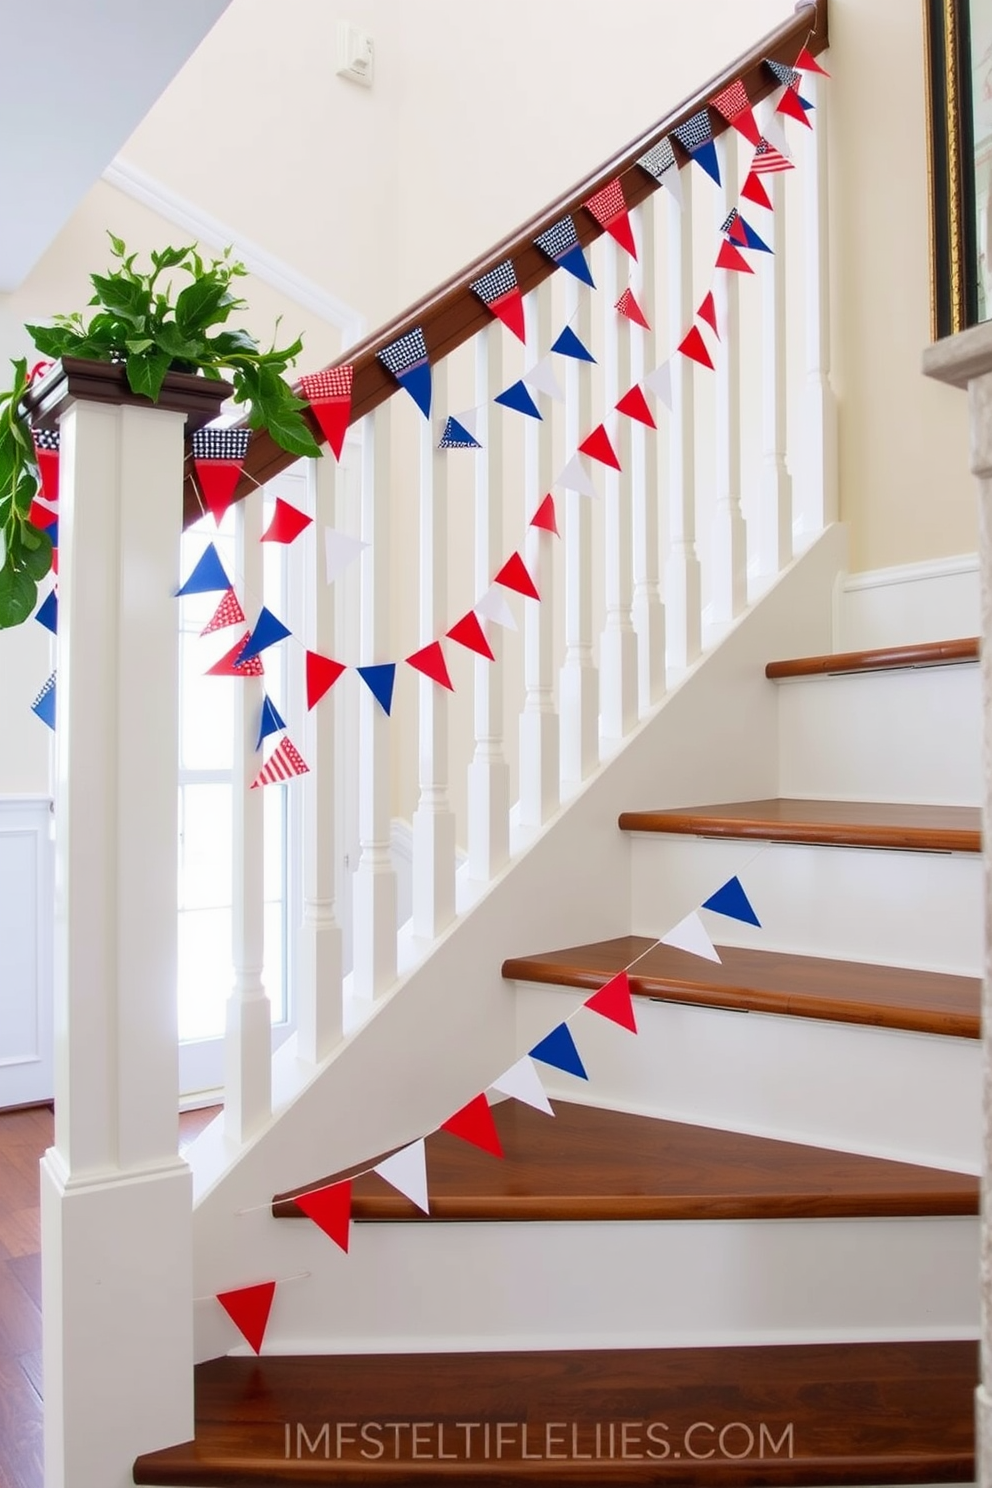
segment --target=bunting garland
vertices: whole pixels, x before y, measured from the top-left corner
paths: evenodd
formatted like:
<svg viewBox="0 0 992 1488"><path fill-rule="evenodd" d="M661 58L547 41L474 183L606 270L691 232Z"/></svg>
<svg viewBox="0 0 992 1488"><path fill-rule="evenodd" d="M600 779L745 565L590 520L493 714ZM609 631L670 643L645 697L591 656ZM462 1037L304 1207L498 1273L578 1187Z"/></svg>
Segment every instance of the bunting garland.
<svg viewBox="0 0 992 1488"><path fill-rule="evenodd" d="M584 254L579 242L573 218L568 215L559 219L535 239L536 246L549 258L590 288L596 288Z"/></svg>
<svg viewBox="0 0 992 1488"><path fill-rule="evenodd" d="M719 166L708 110L704 107L682 124L673 130L675 137L694 161L706 172L717 185L721 185Z"/></svg>
<svg viewBox="0 0 992 1488"><path fill-rule="evenodd" d="M378 352L376 357L393 376L399 385L406 390L425 417L430 418L432 387L432 380L428 352L424 333L421 327L416 327Z"/></svg>
<svg viewBox="0 0 992 1488"><path fill-rule="evenodd" d="M479 279L472 282L470 287L496 317L522 342L526 342L523 301L512 261L506 259Z"/></svg>
<svg viewBox="0 0 992 1488"><path fill-rule="evenodd" d="M633 259L637 260L637 250L619 177L614 179L583 204L597 222Z"/></svg>
<svg viewBox="0 0 992 1488"><path fill-rule="evenodd" d="M216 1299L228 1314L256 1355L260 1354L269 1318L276 1287L275 1280L216 1294Z"/></svg>
<svg viewBox="0 0 992 1488"><path fill-rule="evenodd" d="M209 425L193 433L191 444L194 469L204 502L219 527L228 508L233 502L252 432L246 428L222 428Z"/></svg>
<svg viewBox="0 0 992 1488"><path fill-rule="evenodd" d="M669 138L666 136L643 156L638 159L637 164L656 180L661 185L668 188L681 208L683 201L680 176L674 151Z"/></svg>
<svg viewBox="0 0 992 1488"><path fill-rule="evenodd" d="M47 504L56 505L59 498L60 452L60 430L32 429L35 456L39 473L40 496Z"/></svg>
<svg viewBox="0 0 992 1488"><path fill-rule="evenodd" d="M738 79L711 100L712 105L750 144L757 146L761 137L743 81Z"/></svg>
<svg viewBox="0 0 992 1488"><path fill-rule="evenodd" d="M212 617L200 633L201 637L236 624L245 623L247 619L233 588L228 589L220 601Z"/></svg>
<svg viewBox="0 0 992 1488"><path fill-rule="evenodd" d="M340 460L351 415L353 380L353 366L349 364L306 375L300 379L299 392L307 400L336 460Z"/></svg>
<svg viewBox="0 0 992 1488"><path fill-rule="evenodd" d="M641 308L633 294L632 290L628 287L623 292L615 306L618 313L649 332L651 328Z"/></svg>
<svg viewBox="0 0 992 1488"><path fill-rule="evenodd" d="M312 518L280 497L276 499L275 507L269 525L263 533L260 540L264 542L272 542L285 545L292 543L312 522Z"/></svg>

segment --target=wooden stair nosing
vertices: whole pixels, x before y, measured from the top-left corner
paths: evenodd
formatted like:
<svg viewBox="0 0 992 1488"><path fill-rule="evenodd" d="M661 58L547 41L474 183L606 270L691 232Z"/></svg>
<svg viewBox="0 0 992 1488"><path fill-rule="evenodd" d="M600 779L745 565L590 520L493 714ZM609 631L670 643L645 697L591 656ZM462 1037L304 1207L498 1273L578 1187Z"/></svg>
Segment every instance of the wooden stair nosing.
<svg viewBox="0 0 992 1488"><path fill-rule="evenodd" d="M980 638L976 636L937 642L929 642L779 660L767 663L764 676L772 680L823 675L843 675L852 673L927 667L976 662L980 660Z"/></svg>
<svg viewBox="0 0 992 1488"><path fill-rule="evenodd" d="M570 987L593 993L627 967L632 994L656 1000L859 1024L938 1035L980 1038L981 979L977 978L731 946L716 945L721 963L702 962L699 957L641 936L629 935L598 943L506 959L501 970L506 979Z"/></svg>
<svg viewBox="0 0 992 1488"><path fill-rule="evenodd" d="M617 823L622 831L771 841L815 845L866 847L932 852L981 853L981 811L979 807L937 806L908 803L878 803L788 798L769 798L761 800L622 812Z"/></svg>

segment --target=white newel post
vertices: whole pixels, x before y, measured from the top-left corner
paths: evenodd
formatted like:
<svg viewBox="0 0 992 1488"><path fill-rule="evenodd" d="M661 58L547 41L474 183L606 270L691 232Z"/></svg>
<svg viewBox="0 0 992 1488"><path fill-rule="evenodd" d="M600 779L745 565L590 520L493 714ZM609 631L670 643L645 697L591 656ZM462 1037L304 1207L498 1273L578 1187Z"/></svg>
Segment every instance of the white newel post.
<svg viewBox="0 0 992 1488"><path fill-rule="evenodd" d="M934 344L923 353L925 374L968 390L972 472L978 479L982 622L981 653L983 700L985 793L983 802L986 827L992 820L992 323L988 322ZM983 833L985 924L985 961L982 1005L984 1138L983 1143L981 1262L981 1377L976 1399L976 1481L983 1488L992 1488L992 973L992 834L987 830Z"/></svg>
<svg viewBox="0 0 992 1488"><path fill-rule="evenodd" d="M178 1157L177 908L178 635L176 603L186 413L197 407L197 425L218 411L217 384L191 389L197 378L172 379L158 408L129 399L119 368L79 366L68 379L61 371L31 398L37 416L61 417L60 626L58 649L55 961L55 1141L41 1163L41 1190L46 1484L51 1488L126 1488L136 1454L190 1437L193 1430L191 1184L188 1166Z"/></svg>

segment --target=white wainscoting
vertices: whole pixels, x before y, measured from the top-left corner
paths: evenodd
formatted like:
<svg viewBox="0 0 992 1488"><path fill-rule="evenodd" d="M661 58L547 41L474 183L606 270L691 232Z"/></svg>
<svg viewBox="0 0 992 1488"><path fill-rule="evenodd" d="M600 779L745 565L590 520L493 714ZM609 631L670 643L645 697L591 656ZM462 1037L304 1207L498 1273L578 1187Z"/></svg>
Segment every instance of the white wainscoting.
<svg viewBox="0 0 992 1488"><path fill-rule="evenodd" d="M958 638L981 633L978 557L974 553L930 561L848 574L838 590L835 624L836 649L842 651Z"/></svg>
<svg viewBox="0 0 992 1488"><path fill-rule="evenodd" d="M53 1092L52 1053L52 951L53 923L52 820L49 799L37 796L0 796L0 1108L51 1099Z"/></svg>

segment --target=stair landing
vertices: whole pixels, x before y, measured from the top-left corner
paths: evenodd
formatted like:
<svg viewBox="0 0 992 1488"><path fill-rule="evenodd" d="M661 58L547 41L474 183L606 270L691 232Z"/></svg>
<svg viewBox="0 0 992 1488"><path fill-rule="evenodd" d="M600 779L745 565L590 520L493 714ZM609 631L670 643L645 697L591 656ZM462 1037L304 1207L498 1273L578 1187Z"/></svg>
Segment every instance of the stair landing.
<svg viewBox="0 0 992 1488"><path fill-rule="evenodd" d="M772 798L669 809L626 811L619 816L620 830L842 846L872 847L918 851L979 853L981 849L981 810L972 807L787 798Z"/></svg>

